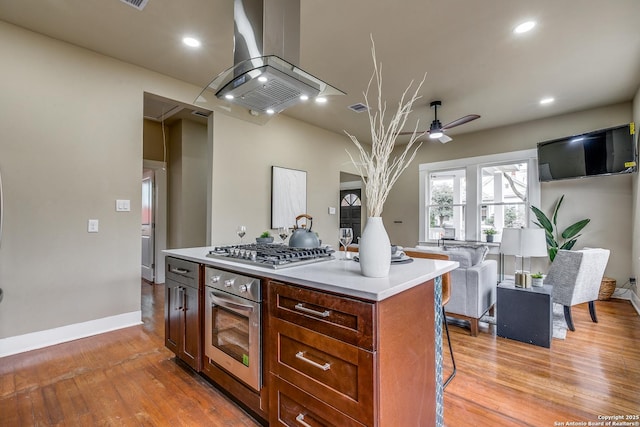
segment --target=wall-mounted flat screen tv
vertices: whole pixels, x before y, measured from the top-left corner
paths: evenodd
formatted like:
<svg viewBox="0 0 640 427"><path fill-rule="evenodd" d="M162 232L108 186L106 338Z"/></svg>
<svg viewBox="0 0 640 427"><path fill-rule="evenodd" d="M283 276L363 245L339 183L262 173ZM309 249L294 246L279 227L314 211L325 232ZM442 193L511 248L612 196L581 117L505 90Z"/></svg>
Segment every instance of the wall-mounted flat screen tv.
<svg viewBox="0 0 640 427"><path fill-rule="evenodd" d="M595 131L584 134L538 143L537 148L540 181L547 181L603 175L609 175L635 172L637 168L637 154L633 123L622 126Z"/></svg>

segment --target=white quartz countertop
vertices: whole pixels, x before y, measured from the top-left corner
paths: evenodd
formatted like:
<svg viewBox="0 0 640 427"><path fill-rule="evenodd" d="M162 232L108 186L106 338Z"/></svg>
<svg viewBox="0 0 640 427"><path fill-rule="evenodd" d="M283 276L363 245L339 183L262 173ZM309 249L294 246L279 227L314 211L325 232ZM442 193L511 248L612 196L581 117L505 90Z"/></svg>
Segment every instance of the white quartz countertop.
<svg viewBox="0 0 640 427"><path fill-rule="evenodd" d="M198 247L194 248L175 249L162 251L167 255L245 274L269 278L300 285L324 291L334 292L362 299L373 301L380 301L409 289L457 268L459 263L452 261L421 259L416 258L410 263L391 264L389 276L384 278L372 278L364 277L360 271L360 265L354 261L343 261L338 259L279 269L256 266L222 258L211 258L206 256L213 247Z"/></svg>

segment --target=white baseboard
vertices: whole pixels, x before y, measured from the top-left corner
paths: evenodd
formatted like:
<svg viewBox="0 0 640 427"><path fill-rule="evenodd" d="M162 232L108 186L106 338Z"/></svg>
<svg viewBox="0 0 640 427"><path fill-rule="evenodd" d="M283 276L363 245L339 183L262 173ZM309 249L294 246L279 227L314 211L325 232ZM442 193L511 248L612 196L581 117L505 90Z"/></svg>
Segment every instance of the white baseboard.
<svg viewBox="0 0 640 427"><path fill-rule="evenodd" d="M640 297L631 289L623 289L617 288L614 292L612 296L614 298L620 299L629 300L636 311L640 316Z"/></svg>
<svg viewBox="0 0 640 427"><path fill-rule="evenodd" d="M630 294L632 294L630 299L632 304L636 310L639 315L640 315L640 297L638 297L638 295L633 292Z"/></svg>
<svg viewBox="0 0 640 427"><path fill-rule="evenodd" d="M141 324L141 311L136 311L94 320L27 334L0 339L0 358L11 355L45 347L70 341L107 332L132 326Z"/></svg>

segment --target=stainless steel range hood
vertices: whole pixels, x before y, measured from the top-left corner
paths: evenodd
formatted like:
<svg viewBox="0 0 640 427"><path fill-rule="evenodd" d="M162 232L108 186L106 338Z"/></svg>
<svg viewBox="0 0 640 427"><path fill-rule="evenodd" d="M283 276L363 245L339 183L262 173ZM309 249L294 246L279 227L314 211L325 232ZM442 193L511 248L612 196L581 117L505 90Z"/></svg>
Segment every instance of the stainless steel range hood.
<svg viewBox="0 0 640 427"><path fill-rule="evenodd" d="M253 112L270 114L280 112L307 99L330 95L345 95L342 91L324 82L294 65L299 62L300 40L300 0L234 0L234 65L216 77L203 91L213 90L218 98L243 106Z"/></svg>

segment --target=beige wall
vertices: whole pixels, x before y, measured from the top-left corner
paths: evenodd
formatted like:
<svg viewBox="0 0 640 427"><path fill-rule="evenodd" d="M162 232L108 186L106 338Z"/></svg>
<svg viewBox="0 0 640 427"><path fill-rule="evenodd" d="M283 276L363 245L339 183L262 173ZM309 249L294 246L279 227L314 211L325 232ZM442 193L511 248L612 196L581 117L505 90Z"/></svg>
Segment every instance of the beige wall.
<svg viewBox="0 0 640 427"><path fill-rule="evenodd" d="M576 113L468 134L453 136L453 141L446 144L425 141L413 163L397 183L388 198L383 215L392 242L403 245L415 245L418 240L419 211L418 200L419 192L418 165L422 163L493 154L535 148L538 142L627 123L632 120L632 103L623 103ZM541 184L541 210L550 212L559 196L565 193L565 199L559 220L565 226L585 217L591 218L591 222L579 239L576 248L588 246L605 247L611 249L612 253L606 274L614 278L621 284L628 280L632 271L630 255L633 223L631 214L634 201L632 181L638 175L627 175L612 177L595 177L573 180L558 181ZM399 225L393 221L403 221Z"/></svg>
<svg viewBox="0 0 640 427"><path fill-rule="evenodd" d="M259 126L217 113L214 126L213 207L213 243L219 244L239 241L235 233L237 225L245 225L248 231L244 241L252 240L270 227L271 207L271 165L307 171L307 213L313 217L313 230L317 231L324 243L337 244L340 171L354 171L345 150L349 143L346 137L315 127L281 115L274 118L264 126ZM328 207L336 207L336 215L328 215ZM295 223L295 218L291 218L291 225Z"/></svg>
<svg viewBox="0 0 640 427"><path fill-rule="evenodd" d="M144 124L143 101L145 91L188 104L193 101L201 89L149 71L0 22L0 47L5 59L0 69L1 109L0 169L3 175L5 195L5 231L0 251L0 285L5 292L0 310L0 339L137 311L140 307L140 211ZM215 142L213 161L213 241L220 243L237 241L234 228L241 223L249 228L248 237L255 237L270 226L270 185L272 164L308 171L308 212L314 216L314 227L324 239L333 240L338 228L338 215L328 215L327 207L338 206L340 171L353 171L344 149L348 141L345 137L281 116L261 126L217 114L211 137ZM181 169L201 169L208 156L195 145L181 148ZM206 197L183 190L181 197L192 197L199 216L206 212ZM182 181L189 186L200 185L207 189L207 176L195 173ZM115 199L131 199L131 213L115 213ZM100 233L86 233L89 218L100 220ZM186 125L183 133L205 135L202 128L195 130ZM191 233L184 244L194 244Z"/></svg>
<svg viewBox="0 0 640 427"><path fill-rule="evenodd" d="M162 126L160 123L145 119L143 129L143 158L147 160L151 160L163 162L165 159L163 140Z"/></svg>
<svg viewBox="0 0 640 427"><path fill-rule="evenodd" d="M207 184L205 179L210 162L207 158L207 127L189 120L181 120L182 166L181 187L180 191L182 200L179 209L181 210L179 218L169 218L169 223L178 222L182 224L182 228L179 240L168 247L197 247L206 245L206 218Z"/></svg>
<svg viewBox="0 0 640 427"><path fill-rule="evenodd" d="M4 291L4 299L0 306L0 339L140 310L140 220L144 91L156 93L185 102L192 102L199 92L199 88L0 22L0 51L4 55L0 70L0 130L0 169L3 178L5 202L4 234L0 249L0 285ZM115 212L115 199L130 199L132 212ZM87 219L99 219L99 233L87 233Z"/></svg>
<svg viewBox="0 0 640 427"><path fill-rule="evenodd" d="M0 22L0 48L4 59L0 71L0 130L0 170L3 178L5 202L4 236L0 248L0 285L4 291L4 300L0 306L0 339L140 310L140 214L143 131L143 100L145 91L189 104L196 97L200 88ZM275 117L263 127L216 113L211 131L213 142L212 236L215 243L237 242L236 225L247 225L251 239L270 227L270 178L272 164L308 171L308 211L314 218L314 227L326 243L336 243L338 215L328 215L327 207L338 207L340 171L354 172L344 148L352 148L346 137L282 116ZM621 105L459 137L445 146L436 144L423 147L415 164L405 173L390 196L384 214L393 243L413 244L417 241L418 163L534 147L537 141L627 122L631 119L631 104ZM631 229L632 222L627 219L638 200L637 189L622 177L582 180L566 184L552 183L543 188L543 208L550 206L557 193L568 191L587 194L588 186L595 185L603 201L581 196L565 213L568 221L589 211L598 239L615 225L620 230ZM602 237L602 245L618 252L631 249L631 237L614 235L621 242L611 242L612 237ZM131 199L131 213L115 212L115 199ZM87 219L100 220L100 233L87 233ZM621 269L631 271L629 260ZM395 219L404 220L403 224L392 224ZM640 250L634 246L634 260ZM589 243L587 235L581 244Z"/></svg>
<svg viewBox="0 0 640 427"><path fill-rule="evenodd" d="M632 190L633 198L632 215L633 226L632 241L633 243L631 252L633 271L633 275L636 279L636 283L640 279L640 193L640 188L638 174L634 174L632 182ZM636 127L636 134L637 134L640 129L640 88L638 88L633 101L633 116ZM636 295L635 302L640 309L640 287L636 284L635 290ZM638 135L636 135L636 142L638 141Z"/></svg>

